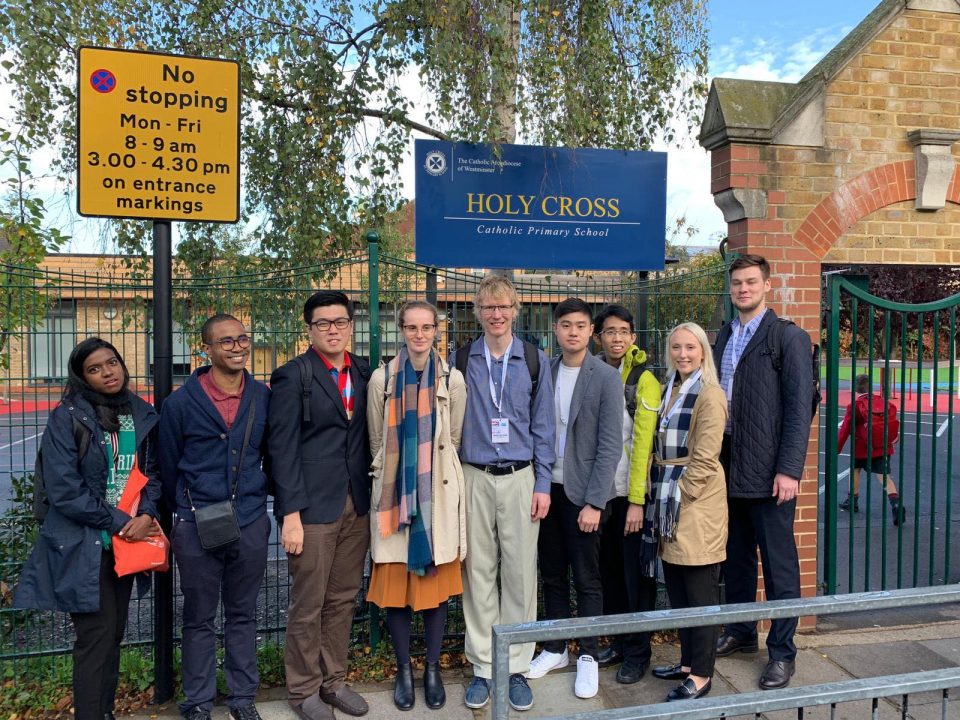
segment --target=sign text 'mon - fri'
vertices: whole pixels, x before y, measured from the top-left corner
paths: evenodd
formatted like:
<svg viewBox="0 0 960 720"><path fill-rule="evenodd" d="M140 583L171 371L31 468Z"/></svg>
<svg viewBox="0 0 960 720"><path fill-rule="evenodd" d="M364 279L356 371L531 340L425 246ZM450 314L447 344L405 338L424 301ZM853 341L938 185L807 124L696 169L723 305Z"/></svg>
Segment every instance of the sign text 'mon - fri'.
<svg viewBox="0 0 960 720"><path fill-rule="evenodd" d="M82 215L141 219L235 222L239 219L239 65L231 61L82 46L79 52L78 93L78 210Z"/></svg>

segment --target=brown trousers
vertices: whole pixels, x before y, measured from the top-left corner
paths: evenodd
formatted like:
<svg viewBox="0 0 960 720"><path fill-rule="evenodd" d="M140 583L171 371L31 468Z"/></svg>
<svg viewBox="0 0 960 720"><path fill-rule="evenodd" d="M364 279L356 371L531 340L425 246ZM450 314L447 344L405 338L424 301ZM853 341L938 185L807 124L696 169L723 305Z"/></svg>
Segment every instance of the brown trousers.
<svg viewBox="0 0 960 720"><path fill-rule="evenodd" d="M288 613L284 658L289 701L296 706L322 689L324 693L336 693L343 685L347 669L348 647L356 599L360 587L364 562L369 543L370 524L367 516L357 516L349 492L344 511L335 522L324 524L304 524L303 552L299 556L288 555L288 565L292 580Z"/></svg>

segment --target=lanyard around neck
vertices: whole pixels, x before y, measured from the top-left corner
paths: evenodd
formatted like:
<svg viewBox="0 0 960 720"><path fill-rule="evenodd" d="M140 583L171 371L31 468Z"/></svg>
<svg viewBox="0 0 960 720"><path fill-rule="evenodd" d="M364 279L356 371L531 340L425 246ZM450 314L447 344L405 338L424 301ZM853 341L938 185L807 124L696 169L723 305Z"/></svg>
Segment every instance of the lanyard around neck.
<svg viewBox="0 0 960 720"><path fill-rule="evenodd" d="M511 347L506 350L502 358L501 380L499 398L497 395L492 373L492 357L489 348L484 340L483 345L485 361L488 368L488 380L491 399L498 413L502 416L502 403L507 376L508 363Z"/></svg>

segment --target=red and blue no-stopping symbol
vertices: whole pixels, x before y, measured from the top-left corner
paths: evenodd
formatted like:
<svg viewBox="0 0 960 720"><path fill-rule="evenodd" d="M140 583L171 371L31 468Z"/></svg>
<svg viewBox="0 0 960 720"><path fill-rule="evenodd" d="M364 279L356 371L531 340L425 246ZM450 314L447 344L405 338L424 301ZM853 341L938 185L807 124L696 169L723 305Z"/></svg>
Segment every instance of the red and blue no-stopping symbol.
<svg viewBox="0 0 960 720"><path fill-rule="evenodd" d="M104 69L98 69L93 72L90 77L90 83L94 90L100 93L107 93L111 92L116 88L117 82L115 75L111 71Z"/></svg>

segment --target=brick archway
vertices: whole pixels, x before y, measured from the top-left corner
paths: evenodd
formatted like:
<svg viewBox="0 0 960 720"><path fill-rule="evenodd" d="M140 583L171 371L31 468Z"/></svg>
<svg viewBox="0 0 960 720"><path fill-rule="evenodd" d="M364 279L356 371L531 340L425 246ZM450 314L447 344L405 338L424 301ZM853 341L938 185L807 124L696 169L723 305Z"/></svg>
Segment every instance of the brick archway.
<svg viewBox="0 0 960 720"><path fill-rule="evenodd" d="M807 249L818 259L822 259L841 235L852 227L862 218L883 207L916 197L915 164L913 160L890 163L874 168L853 178L824 198L807 216L794 235L794 240ZM956 173L951 184L951 189L958 185Z"/></svg>
<svg viewBox="0 0 960 720"><path fill-rule="evenodd" d="M794 234L794 240L821 260L831 248L837 239L864 217L885 206L916 198L916 166L913 160L890 163L874 168L855 177L838 188L820 202L807 216ZM960 204L960 165L955 170L947 190L946 199L950 202Z"/></svg>

